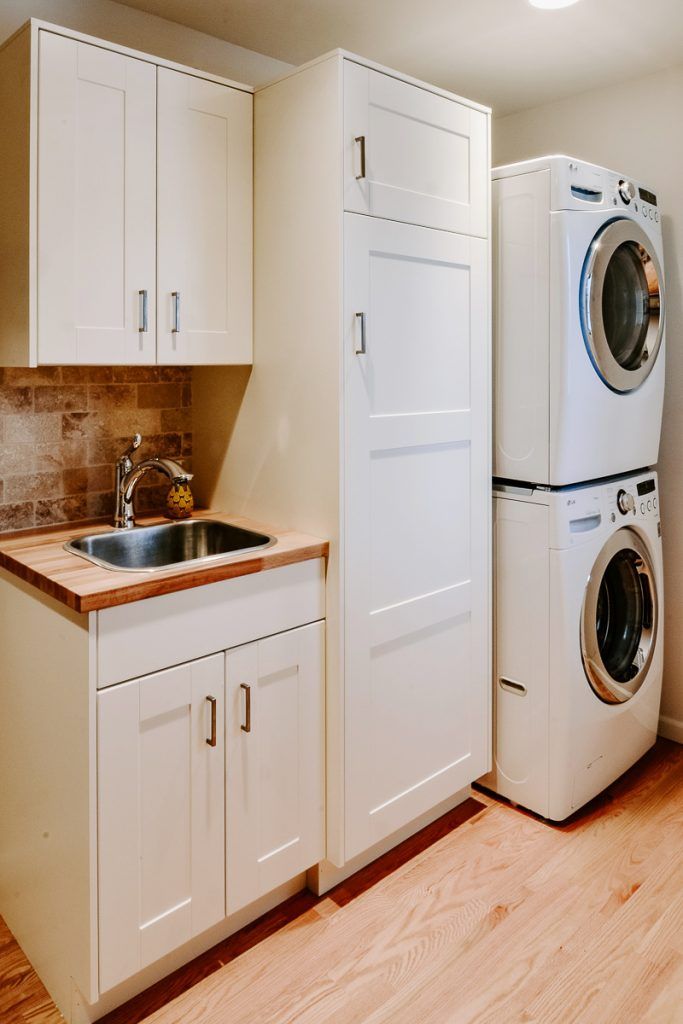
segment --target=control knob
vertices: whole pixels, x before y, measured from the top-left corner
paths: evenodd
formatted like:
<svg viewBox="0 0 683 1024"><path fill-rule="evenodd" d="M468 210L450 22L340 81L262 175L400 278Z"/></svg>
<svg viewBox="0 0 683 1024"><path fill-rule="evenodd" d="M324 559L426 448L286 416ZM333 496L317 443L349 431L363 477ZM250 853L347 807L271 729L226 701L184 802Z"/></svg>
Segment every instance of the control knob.
<svg viewBox="0 0 683 1024"><path fill-rule="evenodd" d="M624 515L635 511L636 505L634 496L630 493L622 489L618 492L617 499L617 505L620 512Z"/></svg>
<svg viewBox="0 0 683 1024"><path fill-rule="evenodd" d="M631 181L621 180L618 186L618 191L624 203L628 205L635 198L636 192L634 184Z"/></svg>

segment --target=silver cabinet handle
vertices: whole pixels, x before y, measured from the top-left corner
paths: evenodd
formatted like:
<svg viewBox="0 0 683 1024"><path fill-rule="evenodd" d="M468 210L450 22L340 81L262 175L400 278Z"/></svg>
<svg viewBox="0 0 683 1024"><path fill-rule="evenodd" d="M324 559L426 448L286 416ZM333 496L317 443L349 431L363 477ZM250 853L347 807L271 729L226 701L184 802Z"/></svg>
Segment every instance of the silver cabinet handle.
<svg viewBox="0 0 683 1024"><path fill-rule="evenodd" d="M354 141L360 146L360 173L356 175L356 180L366 179L366 137L362 135L355 137Z"/></svg>
<svg viewBox="0 0 683 1024"><path fill-rule="evenodd" d="M360 321L360 347L355 348L355 354L366 354L366 335L367 317L364 312L357 312L355 315L357 321Z"/></svg>
<svg viewBox="0 0 683 1024"><path fill-rule="evenodd" d="M172 333L180 333L180 292L177 291L172 292L173 304L173 320Z"/></svg>
<svg viewBox="0 0 683 1024"><path fill-rule="evenodd" d="M139 333L148 333L148 291L145 289L139 291L139 301L140 305L139 314Z"/></svg>
<svg viewBox="0 0 683 1024"><path fill-rule="evenodd" d="M207 696L206 699L211 708L211 730L210 737L206 739L207 746L216 747L217 743L217 699L213 696Z"/></svg>
<svg viewBox="0 0 683 1024"><path fill-rule="evenodd" d="M246 700L245 713L245 723L241 726L241 730L247 733L251 733L251 688L249 684L241 683L240 687L245 693Z"/></svg>

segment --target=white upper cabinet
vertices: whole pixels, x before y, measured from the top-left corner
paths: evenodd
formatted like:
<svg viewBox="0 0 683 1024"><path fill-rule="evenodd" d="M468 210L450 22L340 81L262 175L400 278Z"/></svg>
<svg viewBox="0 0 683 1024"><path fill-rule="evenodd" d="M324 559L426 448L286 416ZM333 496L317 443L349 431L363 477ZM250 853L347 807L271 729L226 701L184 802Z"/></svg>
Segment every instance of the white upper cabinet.
<svg viewBox="0 0 683 1024"><path fill-rule="evenodd" d="M224 658L219 654L101 691L97 698L98 770L99 957L100 991L105 991L223 919L225 913L224 866Z"/></svg>
<svg viewBox="0 0 683 1024"><path fill-rule="evenodd" d="M159 362L189 364L251 363L252 275L252 96L228 87L164 68L158 68L158 258Z"/></svg>
<svg viewBox="0 0 683 1024"><path fill-rule="evenodd" d="M488 178L481 172L488 164L488 115L472 106L347 60L344 64L344 202L347 211L461 233L486 236L488 228Z"/></svg>
<svg viewBox="0 0 683 1024"><path fill-rule="evenodd" d="M45 32L40 34L38 145L38 356L40 363L155 363L156 69L152 64Z"/></svg>
<svg viewBox="0 0 683 1024"><path fill-rule="evenodd" d="M183 69L164 66L162 61L34 21L0 51L0 104L9 114L0 125L3 165L0 171L0 264L12 268L0 274L0 365L177 363L250 364L252 356L252 90Z"/></svg>

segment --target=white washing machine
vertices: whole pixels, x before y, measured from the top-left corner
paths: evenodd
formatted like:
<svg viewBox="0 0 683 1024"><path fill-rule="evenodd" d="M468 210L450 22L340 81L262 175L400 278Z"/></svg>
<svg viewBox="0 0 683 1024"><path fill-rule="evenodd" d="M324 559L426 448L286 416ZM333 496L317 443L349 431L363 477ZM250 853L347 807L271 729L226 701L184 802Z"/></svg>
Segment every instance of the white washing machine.
<svg viewBox="0 0 683 1024"><path fill-rule="evenodd" d="M497 168L493 171L494 335L495 437L494 476L501 478L558 486L601 478L657 463L664 388L664 295L661 215L655 193L618 173L560 155Z"/></svg>
<svg viewBox="0 0 683 1024"><path fill-rule="evenodd" d="M495 599L494 640L494 769L480 781L489 788L548 819L563 821L633 765L654 743L657 731L662 677L663 581L657 477L652 471L592 484L554 490L499 484L494 490Z"/></svg>

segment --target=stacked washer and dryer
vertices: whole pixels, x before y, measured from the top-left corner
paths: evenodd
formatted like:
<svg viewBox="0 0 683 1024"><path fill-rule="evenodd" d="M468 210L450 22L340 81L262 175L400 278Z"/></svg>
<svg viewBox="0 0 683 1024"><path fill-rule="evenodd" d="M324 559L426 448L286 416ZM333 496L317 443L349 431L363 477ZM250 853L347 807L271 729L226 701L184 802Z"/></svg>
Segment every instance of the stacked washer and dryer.
<svg viewBox="0 0 683 1024"><path fill-rule="evenodd" d="M664 294L660 211L653 191L611 171L560 155L497 168L493 173L495 410L494 499L495 612L493 769L481 782L505 797L552 820L563 820L601 791L643 755L656 739L662 678L663 585L658 486L656 473L664 389Z"/></svg>

